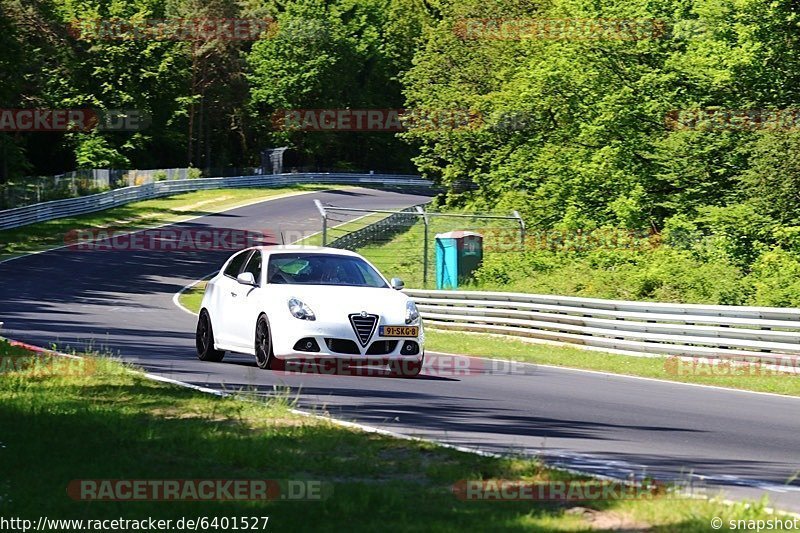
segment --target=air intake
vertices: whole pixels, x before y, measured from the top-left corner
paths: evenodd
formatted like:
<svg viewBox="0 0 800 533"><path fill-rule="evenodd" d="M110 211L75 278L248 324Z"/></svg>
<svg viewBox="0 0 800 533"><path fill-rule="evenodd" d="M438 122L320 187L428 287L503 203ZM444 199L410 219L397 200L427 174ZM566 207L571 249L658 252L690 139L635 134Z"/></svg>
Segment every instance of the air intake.
<svg viewBox="0 0 800 533"><path fill-rule="evenodd" d="M362 347L366 347L373 335L378 321L378 315L360 314L351 314L349 317L351 324Z"/></svg>

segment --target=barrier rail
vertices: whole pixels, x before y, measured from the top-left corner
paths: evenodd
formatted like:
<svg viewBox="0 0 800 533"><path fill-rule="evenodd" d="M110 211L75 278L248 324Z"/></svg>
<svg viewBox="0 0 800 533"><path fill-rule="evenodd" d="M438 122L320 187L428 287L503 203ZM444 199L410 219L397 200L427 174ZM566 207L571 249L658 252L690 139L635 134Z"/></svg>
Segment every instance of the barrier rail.
<svg viewBox="0 0 800 533"><path fill-rule="evenodd" d="M575 344L607 350L653 354L746 359L771 355L794 358L800 356L800 309L638 302L498 292L410 290L404 291L414 299L427 326L444 329L502 334Z"/></svg>
<svg viewBox="0 0 800 533"><path fill-rule="evenodd" d="M355 251L360 248L368 245L387 240L404 229L411 227L419 218L413 214L417 212L417 206L412 206L401 211L390 215L376 222L359 229L355 230L324 244L329 247Z"/></svg>
<svg viewBox="0 0 800 533"><path fill-rule="evenodd" d="M8 229L60 218L94 212L138 201L191 191L239 187L261 187L270 188L300 184L347 185L357 185L391 187L410 187L431 188L432 182L413 176L397 175L313 173L229 177L225 178L204 178L156 182L144 185L123 188L81 197L50 201L17 208L0 211L0 229Z"/></svg>

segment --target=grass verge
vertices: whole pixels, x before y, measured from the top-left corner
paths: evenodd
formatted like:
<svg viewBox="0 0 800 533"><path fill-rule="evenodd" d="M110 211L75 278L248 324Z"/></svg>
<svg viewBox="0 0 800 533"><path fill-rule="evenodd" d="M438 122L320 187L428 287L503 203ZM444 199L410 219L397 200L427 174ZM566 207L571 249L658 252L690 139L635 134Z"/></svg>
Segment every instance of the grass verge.
<svg viewBox="0 0 800 533"><path fill-rule="evenodd" d="M800 397L800 376L795 374L771 372L766 369L752 366L713 366L699 362L680 362L674 357L640 357L579 349L567 346L533 343L504 336L426 329L426 350L510 360L538 364L589 370L687 383L700 384Z"/></svg>
<svg viewBox="0 0 800 533"><path fill-rule="evenodd" d="M397 277L403 279L407 287L421 288L435 285L435 250L431 237L436 234L431 230L430 234L431 238L428 261L428 283L424 284L424 262L423 257L424 225L421 221L417 223L393 236L387 242L377 243L360 248L358 252L372 263L390 278Z"/></svg>
<svg viewBox="0 0 800 533"><path fill-rule="evenodd" d="M335 219L330 219L327 231L327 243L331 242L339 237L358 230L375 223L390 215L378 213L376 214L369 214L355 219L348 222L336 223ZM321 232L319 232L293 243L298 245L313 246L322 246L323 242L323 237Z"/></svg>
<svg viewBox="0 0 800 533"><path fill-rule="evenodd" d="M700 384L793 396L800 396L800 375L787 373L772 372L767 369L754 366L713 366L697 362L681 362L671 357L640 357L586 350L565 346L527 342L524 340L498 335L444 331L427 328L426 333L426 351L440 352L510 360L522 362L589 370L687 383ZM206 282L202 282L183 293L180 299L181 304L195 313L199 312Z"/></svg>
<svg viewBox="0 0 800 533"><path fill-rule="evenodd" d="M300 185L292 187L269 189L248 188L198 191L161 198L136 202L94 213L48 221L6 230L0 230L0 260L47 249L65 244L65 235L72 230L88 228L114 228L121 231L142 229L181 221L200 216L221 212L249 203L295 192L330 189L335 187L328 186Z"/></svg>
<svg viewBox="0 0 800 533"><path fill-rule="evenodd" d="M192 287L185 290L180 296L179 303L186 308L196 314L199 314L204 293L208 282L204 279Z"/></svg>
<svg viewBox="0 0 800 533"><path fill-rule="evenodd" d="M536 502L463 501L452 495L452 484L463 479L513 479L538 482L568 479L568 474L546 468L536 461L516 458L488 458L423 443L395 439L341 427L325 419L302 417L291 411L292 398L277 390L267 397L243 390L240 398L222 398L152 381L117 362L94 357L91 364L3 368L0 378L0 444L0 512L3 517L66 519L160 519L269 516L270 530L371 531L379 528L400 531L461 531L470 526L501 531L557 531L610 530L619 526L657 531L707 531L712 516L728 520L769 518L762 504L727 506L717 502L657 497L651 500L597 501L580 507ZM329 498L319 501L165 501L83 501L71 499L65 490L71 480L85 479L271 479L317 481L326 485ZM0 358L36 357L0 340Z"/></svg>

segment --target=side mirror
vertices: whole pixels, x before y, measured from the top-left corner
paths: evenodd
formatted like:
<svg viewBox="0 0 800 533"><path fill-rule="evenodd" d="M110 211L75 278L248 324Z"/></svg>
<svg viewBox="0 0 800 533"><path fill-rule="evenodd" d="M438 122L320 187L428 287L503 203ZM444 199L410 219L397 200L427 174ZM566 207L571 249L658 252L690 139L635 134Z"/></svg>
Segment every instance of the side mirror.
<svg viewBox="0 0 800 533"><path fill-rule="evenodd" d="M390 282L392 288L396 290L400 290L404 289L404 283L402 279L398 278L392 278Z"/></svg>
<svg viewBox="0 0 800 533"><path fill-rule="evenodd" d="M252 286L256 286L256 282L254 276L251 272L243 272L237 276L237 281L239 284Z"/></svg>

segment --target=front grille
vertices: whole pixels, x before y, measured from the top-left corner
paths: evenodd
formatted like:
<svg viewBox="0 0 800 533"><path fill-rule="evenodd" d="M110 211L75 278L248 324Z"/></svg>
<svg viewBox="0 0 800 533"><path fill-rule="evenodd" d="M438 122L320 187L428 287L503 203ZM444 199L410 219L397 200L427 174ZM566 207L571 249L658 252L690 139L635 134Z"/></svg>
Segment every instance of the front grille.
<svg viewBox="0 0 800 533"><path fill-rule="evenodd" d="M373 335L378 321L378 315L373 315L351 314L349 317L351 324L362 347L366 347Z"/></svg>
<svg viewBox="0 0 800 533"><path fill-rule="evenodd" d="M331 352L342 354L355 355L359 355L360 353L358 347L354 341L347 339L338 339L326 338L325 341L328 348Z"/></svg>
<svg viewBox="0 0 800 533"><path fill-rule="evenodd" d="M367 352L367 355L386 355L394 351L397 346L398 341L394 340L380 340L372 343L370 347Z"/></svg>

